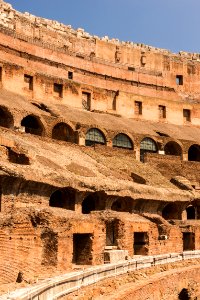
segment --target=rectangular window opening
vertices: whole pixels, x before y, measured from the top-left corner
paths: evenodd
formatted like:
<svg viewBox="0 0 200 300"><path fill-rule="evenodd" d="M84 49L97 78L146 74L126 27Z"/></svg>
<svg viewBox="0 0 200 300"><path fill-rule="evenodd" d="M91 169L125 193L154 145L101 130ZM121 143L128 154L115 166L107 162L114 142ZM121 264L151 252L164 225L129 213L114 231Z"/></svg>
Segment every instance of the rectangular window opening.
<svg viewBox="0 0 200 300"><path fill-rule="evenodd" d="M165 119L166 117L166 106L160 105L159 106L159 118L161 119Z"/></svg>
<svg viewBox="0 0 200 300"><path fill-rule="evenodd" d="M183 232L183 251L186 251L195 250L195 234L191 232Z"/></svg>
<svg viewBox="0 0 200 300"><path fill-rule="evenodd" d="M33 76L32 76L25 74L24 75L24 82L26 83L26 87L30 90L33 90Z"/></svg>
<svg viewBox="0 0 200 300"><path fill-rule="evenodd" d="M61 84L54 83L54 95L61 98L63 97L63 85Z"/></svg>
<svg viewBox="0 0 200 300"><path fill-rule="evenodd" d="M82 92L82 105L83 109L87 110L91 110L91 93L86 92Z"/></svg>
<svg viewBox="0 0 200 300"><path fill-rule="evenodd" d="M68 74L68 79L72 80L73 78L73 72L69 71Z"/></svg>
<svg viewBox="0 0 200 300"><path fill-rule="evenodd" d="M149 240L148 233L149 232L134 232L134 255L148 255Z"/></svg>
<svg viewBox="0 0 200 300"><path fill-rule="evenodd" d="M183 117L185 122L190 122L191 120L191 111L188 109L183 109Z"/></svg>
<svg viewBox="0 0 200 300"><path fill-rule="evenodd" d="M135 115L142 115L142 102L138 101L135 101Z"/></svg>
<svg viewBox="0 0 200 300"><path fill-rule="evenodd" d="M176 84L179 85L183 85L183 75L176 75Z"/></svg>

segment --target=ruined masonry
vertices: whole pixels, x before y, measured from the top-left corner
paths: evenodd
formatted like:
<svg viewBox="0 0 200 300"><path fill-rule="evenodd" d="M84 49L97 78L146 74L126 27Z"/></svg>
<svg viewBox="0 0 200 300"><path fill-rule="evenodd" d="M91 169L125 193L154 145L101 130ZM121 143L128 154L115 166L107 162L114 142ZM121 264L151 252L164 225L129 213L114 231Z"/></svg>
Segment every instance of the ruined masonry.
<svg viewBox="0 0 200 300"><path fill-rule="evenodd" d="M0 173L0 289L7 284L19 282L33 283L39 280L58 274L62 274L78 268L126 260L134 257L195 250L200 250L200 54L181 52L177 54L164 49L158 49L150 46L90 35L80 28L76 30L60 23L16 11L8 4L1 0L0 5L0 154L1 158Z"/></svg>

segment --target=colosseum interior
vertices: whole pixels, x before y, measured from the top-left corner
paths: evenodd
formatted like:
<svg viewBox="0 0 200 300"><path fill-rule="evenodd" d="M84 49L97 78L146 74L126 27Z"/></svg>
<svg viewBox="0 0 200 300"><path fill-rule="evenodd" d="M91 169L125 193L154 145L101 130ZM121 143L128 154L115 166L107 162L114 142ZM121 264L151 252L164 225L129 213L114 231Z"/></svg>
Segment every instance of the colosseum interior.
<svg viewBox="0 0 200 300"><path fill-rule="evenodd" d="M30 285L50 277L93 266L116 263L139 257L200 250L200 53L175 53L145 45L92 36L80 28L76 30L69 26L14 10L10 4L0 0L0 157L0 288L2 299L9 289ZM200 299L200 259L184 264L175 264L172 273L163 279L158 271L154 276L154 293L152 287L142 284L129 298L105 296L101 299ZM161 296L154 297L155 291L165 288ZM78 296L74 294L71 299L97 299ZM167 292L176 281L173 295Z"/></svg>

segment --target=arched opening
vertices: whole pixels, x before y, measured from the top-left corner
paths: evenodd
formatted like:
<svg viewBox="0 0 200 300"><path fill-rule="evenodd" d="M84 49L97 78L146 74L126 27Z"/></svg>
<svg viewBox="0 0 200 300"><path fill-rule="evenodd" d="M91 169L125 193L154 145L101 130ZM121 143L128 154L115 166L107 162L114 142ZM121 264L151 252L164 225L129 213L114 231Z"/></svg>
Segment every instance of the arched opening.
<svg viewBox="0 0 200 300"><path fill-rule="evenodd" d="M181 147L177 142L171 141L167 143L164 148L165 154L167 155L182 156L182 151Z"/></svg>
<svg viewBox="0 0 200 300"><path fill-rule="evenodd" d="M42 136L43 132L43 126L41 122L38 117L36 117L32 115L27 115L21 122L21 126L25 127L25 132L28 133L36 135Z"/></svg>
<svg viewBox="0 0 200 300"><path fill-rule="evenodd" d="M196 218L196 210L194 206L192 205L191 205L187 207L186 210L187 216L187 220L197 219Z"/></svg>
<svg viewBox="0 0 200 300"><path fill-rule="evenodd" d="M73 141L73 131L71 127L65 123L63 122L56 124L53 129L52 132L52 138L57 140L68 141Z"/></svg>
<svg viewBox="0 0 200 300"><path fill-rule="evenodd" d="M175 219L179 219L180 218L179 214L179 210L176 204L174 203L170 203L168 204L167 204L164 208L162 212L162 217L167 220Z"/></svg>
<svg viewBox="0 0 200 300"><path fill-rule="evenodd" d="M49 205L52 207L62 208L68 210L75 210L75 192L73 189L67 188L63 188L65 189L60 189L56 191L52 194L50 198Z"/></svg>
<svg viewBox="0 0 200 300"><path fill-rule="evenodd" d="M188 155L188 161L200 161L200 146L196 144L194 145L193 145L189 148Z"/></svg>
<svg viewBox="0 0 200 300"><path fill-rule="evenodd" d="M118 200L114 201L111 207L111 210L119 212L131 212L132 208L132 202L125 199L119 199L121 198L117 199Z"/></svg>
<svg viewBox="0 0 200 300"><path fill-rule="evenodd" d="M0 126L7 128L13 128L14 124L14 122L12 114L4 107L0 107Z"/></svg>
<svg viewBox="0 0 200 300"><path fill-rule="evenodd" d="M103 198L103 194L100 193L102 192L94 193L89 195L83 200L82 205L82 213L84 214L88 214L92 211L99 210L104 210L105 208L105 202L106 198Z"/></svg>
<svg viewBox="0 0 200 300"><path fill-rule="evenodd" d="M179 295L178 299L181 300L190 300L191 298L189 295L189 293L187 289L183 288L179 294Z"/></svg>
<svg viewBox="0 0 200 300"><path fill-rule="evenodd" d="M144 161L145 152L146 153L156 153L157 151L157 146L156 142L152 139L147 137L148 138L145 138L141 141L140 146L140 159L143 163Z"/></svg>
<svg viewBox="0 0 200 300"><path fill-rule="evenodd" d="M87 146L92 146L96 144L100 144L104 145L106 144L106 140L103 133L98 129L96 128L92 128L88 130L86 135L85 144Z"/></svg>
<svg viewBox="0 0 200 300"><path fill-rule="evenodd" d="M127 135L121 133L119 134L118 134L114 137L113 142L113 147L123 148L128 149L133 149L133 144L131 140Z"/></svg>

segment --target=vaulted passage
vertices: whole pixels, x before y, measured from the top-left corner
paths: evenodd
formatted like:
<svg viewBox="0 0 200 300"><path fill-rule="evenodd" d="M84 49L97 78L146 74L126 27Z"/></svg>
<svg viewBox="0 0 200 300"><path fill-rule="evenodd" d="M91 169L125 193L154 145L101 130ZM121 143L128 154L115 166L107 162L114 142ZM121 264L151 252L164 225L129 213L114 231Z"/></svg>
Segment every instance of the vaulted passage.
<svg viewBox="0 0 200 300"><path fill-rule="evenodd" d="M43 132L43 126L40 120L36 117L32 115L30 115L26 117L21 121L21 126L25 127L25 132L28 133L36 135L42 136Z"/></svg>
<svg viewBox="0 0 200 300"><path fill-rule="evenodd" d="M164 208L162 212L162 217L167 220L174 219L180 219L180 215L179 210L176 204L174 203L171 203L167 204Z"/></svg>
<svg viewBox="0 0 200 300"><path fill-rule="evenodd" d="M188 160L191 161L200 161L200 146L196 144L194 145L193 145L189 148L188 155Z"/></svg>
<svg viewBox="0 0 200 300"><path fill-rule="evenodd" d="M113 202L113 203L111 207L111 210L121 212L131 212L132 210L132 201L131 201L127 199L120 198Z"/></svg>
<svg viewBox="0 0 200 300"><path fill-rule="evenodd" d="M84 214L88 214L92 211L99 210L104 210L105 208L105 200L100 198L100 196L96 193L94 193L89 195L83 200L82 205L82 213Z"/></svg>
<svg viewBox="0 0 200 300"><path fill-rule="evenodd" d="M69 188L64 188L66 189L61 189L56 191L51 195L49 205L52 207L56 207L74 211L75 209L75 192L74 190Z"/></svg>
<svg viewBox="0 0 200 300"><path fill-rule="evenodd" d="M83 265L88 265L92 264L92 241L93 235L89 233L84 233L86 234L73 234L73 262L74 264Z"/></svg>
<svg viewBox="0 0 200 300"><path fill-rule="evenodd" d="M0 126L8 128L12 128L14 126L14 122L12 114L4 107L0 107Z"/></svg>
<svg viewBox="0 0 200 300"><path fill-rule="evenodd" d="M72 142L73 140L73 132L72 128L65 123L61 122L54 126L52 133L52 138L57 140L70 141Z"/></svg>
<svg viewBox="0 0 200 300"><path fill-rule="evenodd" d="M166 155L182 156L182 151L181 146L177 143L173 141L169 142L165 145L164 150Z"/></svg>

